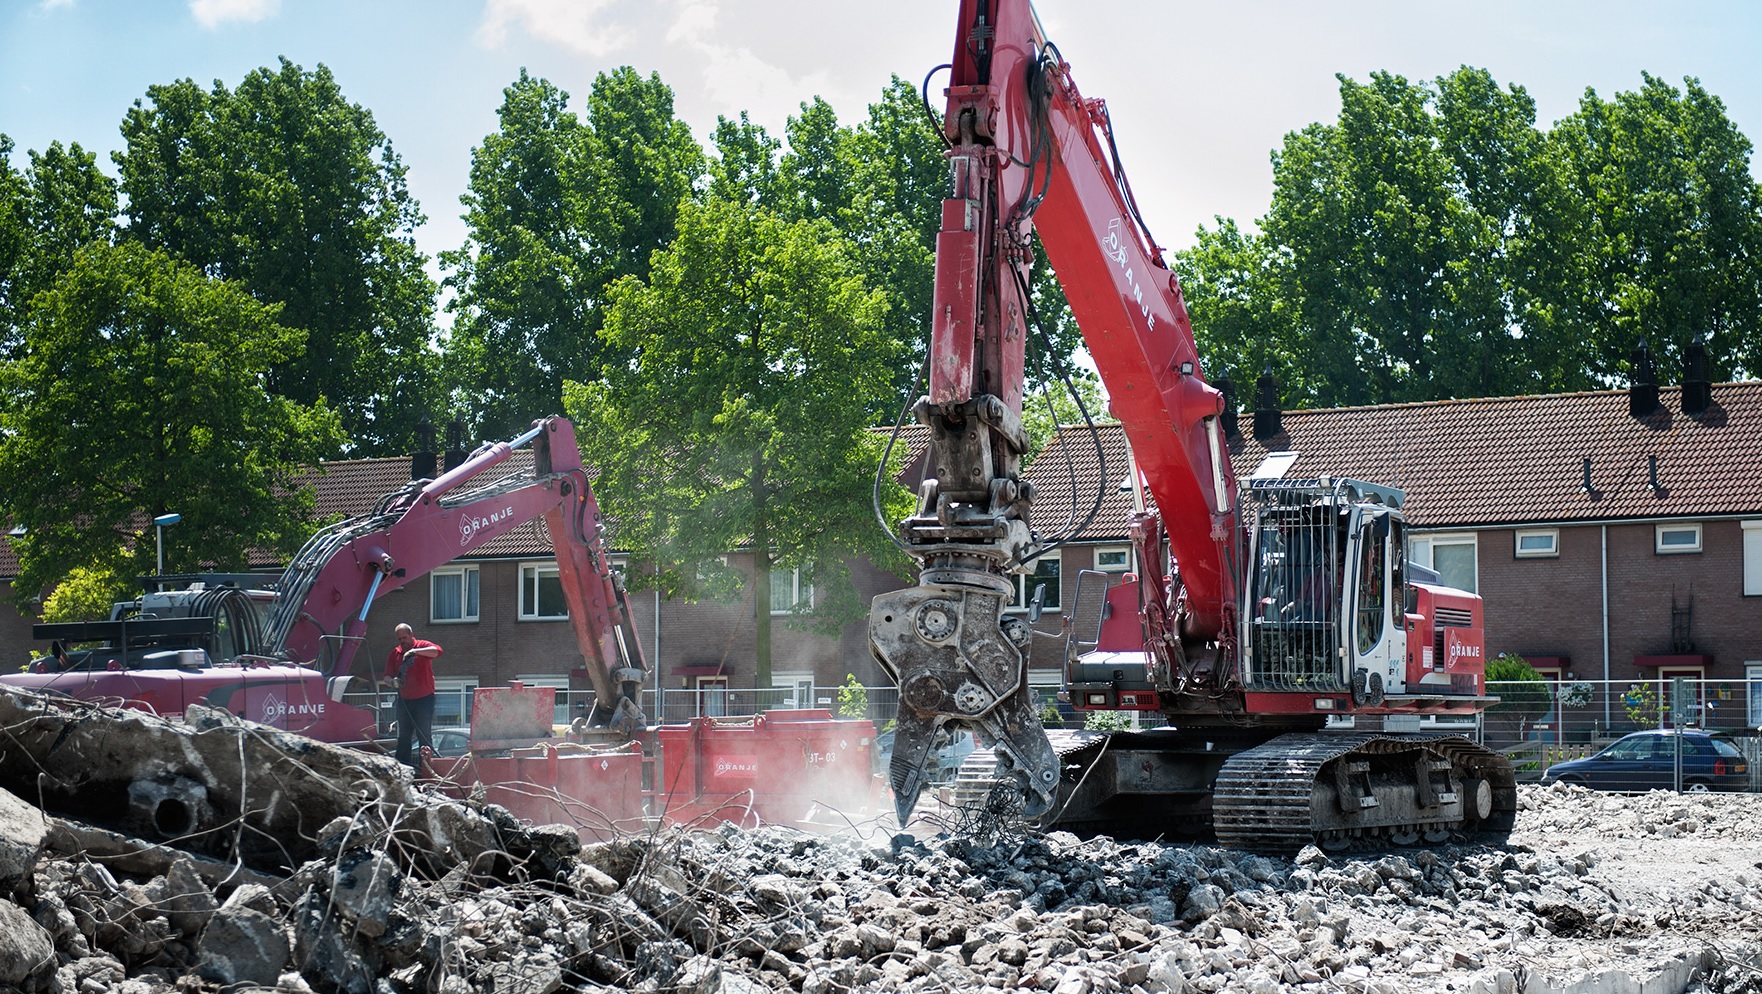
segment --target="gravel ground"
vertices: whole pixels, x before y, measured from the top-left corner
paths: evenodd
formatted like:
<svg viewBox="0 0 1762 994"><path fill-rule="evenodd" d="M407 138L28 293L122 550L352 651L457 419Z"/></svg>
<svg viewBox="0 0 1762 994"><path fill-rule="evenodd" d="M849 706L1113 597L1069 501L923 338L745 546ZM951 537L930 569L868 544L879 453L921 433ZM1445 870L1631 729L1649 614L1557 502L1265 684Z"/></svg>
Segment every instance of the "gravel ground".
<svg viewBox="0 0 1762 994"><path fill-rule="evenodd" d="M217 885L210 895L184 866L152 879L130 879L69 856L42 860L14 902L0 901L0 928L35 940L21 944L20 988L85 994L215 990L239 977L293 991L399 994L414 992L664 991L701 993L1037 990L1062 994L1246 992L1669 994L1678 990L1762 993L1762 797L1747 795L1606 795L1566 786L1522 787L1517 829L1508 846L1331 855L1309 848L1292 859L1256 856L1209 846L1082 840L1064 834L1003 838L985 846L950 834L902 843L872 824L838 836L779 828L668 832L587 847L573 856L572 831L522 839L544 855L484 873L460 866L437 877L397 844L393 822L379 835L366 815L319 841L323 854L279 883Z"/></svg>

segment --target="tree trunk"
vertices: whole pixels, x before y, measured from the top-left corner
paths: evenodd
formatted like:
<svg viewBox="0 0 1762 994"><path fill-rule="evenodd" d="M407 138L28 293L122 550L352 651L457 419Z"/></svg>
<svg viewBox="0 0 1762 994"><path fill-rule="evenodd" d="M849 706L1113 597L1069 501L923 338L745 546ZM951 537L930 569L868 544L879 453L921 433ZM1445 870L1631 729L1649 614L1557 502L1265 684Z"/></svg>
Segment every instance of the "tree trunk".
<svg viewBox="0 0 1762 994"><path fill-rule="evenodd" d="M755 690L762 692L772 686L771 661L771 572L772 558L769 547L765 465L762 451L755 451L753 457L754 520L753 537L753 605L755 628Z"/></svg>

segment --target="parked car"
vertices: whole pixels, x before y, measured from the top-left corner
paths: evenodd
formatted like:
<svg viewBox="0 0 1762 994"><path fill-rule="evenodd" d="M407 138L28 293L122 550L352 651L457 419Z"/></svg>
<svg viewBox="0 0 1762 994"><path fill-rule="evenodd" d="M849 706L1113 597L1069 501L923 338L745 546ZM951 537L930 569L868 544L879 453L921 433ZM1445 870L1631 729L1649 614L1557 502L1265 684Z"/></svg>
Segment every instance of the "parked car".
<svg viewBox="0 0 1762 994"><path fill-rule="evenodd" d="M1698 730L1658 729L1631 733L1589 757L1555 764L1546 770L1541 783L1565 782L1610 791L1640 791L1675 788L1677 754L1680 743L1682 787L1683 791L1746 790L1750 780L1746 761L1738 747L1725 736Z"/></svg>
<svg viewBox="0 0 1762 994"><path fill-rule="evenodd" d="M436 755L446 757L463 756L469 751L470 737L470 726L444 726L433 729L433 744Z"/></svg>
<svg viewBox="0 0 1762 994"><path fill-rule="evenodd" d="M945 728L938 731L928 766L928 783L952 782L957 776L961 765L977 746L973 734L964 730L952 732ZM890 728L876 735L874 750L871 755L874 772L885 775L890 768L894 739L894 730Z"/></svg>

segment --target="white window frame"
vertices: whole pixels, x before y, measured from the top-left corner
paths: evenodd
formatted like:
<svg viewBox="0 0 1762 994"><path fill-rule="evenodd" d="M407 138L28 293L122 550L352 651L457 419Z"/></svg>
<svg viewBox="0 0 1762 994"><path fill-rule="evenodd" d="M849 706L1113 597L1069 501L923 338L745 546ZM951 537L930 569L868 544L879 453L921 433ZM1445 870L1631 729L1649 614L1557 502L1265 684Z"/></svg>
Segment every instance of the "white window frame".
<svg viewBox="0 0 1762 994"><path fill-rule="evenodd" d="M1536 529L1519 529L1514 532L1514 555L1518 558L1557 558L1559 554L1559 528L1538 528ZM1525 548L1526 539L1545 539L1545 548Z"/></svg>
<svg viewBox="0 0 1762 994"><path fill-rule="evenodd" d="M1029 563L1037 569L1035 573L1017 574L1012 577L1015 588L1015 599L1009 610L1015 612L1024 612L1028 609L1038 577L1037 572L1040 563L1051 562L1059 567L1057 582L1049 584L1052 588L1048 593L1055 602L1042 605L1042 613L1060 613L1062 609L1062 554L1058 551L1053 551L1036 558Z"/></svg>
<svg viewBox="0 0 1762 994"><path fill-rule="evenodd" d="M474 676L466 677L437 677L435 681L436 689L437 714L434 723L437 727L456 724L469 724L474 696L473 692L479 685L479 677ZM451 713L440 708L441 701L456 696L460 703L459 711L461 716L457 722L453 721Z"/></svg>
<svg viewBox="0 0 1762 994"><path fill-rule="evenodd" d="M803 567L795 567L786 574L774 569L771 573L771 598L770 613L775 616L792 614L805 605L806 610L813 607L814 585L803 577ZM788 589L787 604L781 607L777 606L780 583Z"/></svg>
<svg viewBox="0 0 1762 994"><path fill-rule="evenodd" d="M1436 569L1434 551L1438 545L1461 545L1470 547L1473 572L1469 592L1478 592L1478 535L1473 532L1437 532L1439 533L1411 534L1410 547L1411 561L1430 569ZM1448 583L1450 578L1445 578L1444 582Z"/></svg>
<svg viewBox="0 0 1762 994"><path fill-rule="evenodd" d="M773 672L773 687L781 688L786 687L791 688L791 699L795 708L812 708L816 691L814 673L807 671Z"/></svg>
<svg viewBox="0 0 1762 994"><path fill-rule="evenodd" d="M1131 572L1132 554L1130 545L1095 546L1094 553L1094 568L1099 571L1114 573L1124 573ZM1103 563L1103 556L1111 557L1118 556L1120 560L1116 563Z"/></svg>
<svg viewBox="0 0 1762 994"><path fill-rule="evenodd" d="M512 679L526 687L548 687L557 691L554 701L553 725L569 725L573 719L571 712L572 696L570 680L567 675L550 673L548 674L527 674L517 675Z"/></svg>
<svg viewBox="0 0 1762 994"><path fill-rule="evenodd" d="M566 598L561 606L561 614L539 614L539 605L529 604L528 590L529 586L529 578L533 578L534 594L536 598L536 582L548 575L560 578L560 571L554 559L548 561L520 563L519 571L518 620L524 622L566 621L568 618Z"/></svg>
<svg viewBox="0 0 1762 994"><path fill-rule="evenodd" d="M1702 527L1700 522L1681 523L1661 524L1655 525L1655 553L1661 555L1689 554L1703 552ZM1692 544L1667 544L1665 536L1671 533L1692 533L1693 540Z"/></svg>
<svg viewBox="0 0 1762 994"><path fill-rule="evenodd" d="M1741 521L1742 537L1743 582L1742 592L1744 596L1762 596L1762 518Z"/></svg>
<svg viewBox="0 0 1762 994"><path fill-rule="evenodd" d="M440 568L432 572L430 578L430 624L449 624L472 623L480 621L481 597L481 578L479 569L476 565ZM438 579L450 576L460 576L460 602L457 606L459 613L457 617L442 618L437 614ZM470 609L472 600L477 601L476 610Z"/></svg>
<svg viewBox="0 0 1762 994"><path fill-rule="evenodd" d="M1762 660L1745 661L1745 685L1748 709L1749 727L1762 727Z"/></svg>

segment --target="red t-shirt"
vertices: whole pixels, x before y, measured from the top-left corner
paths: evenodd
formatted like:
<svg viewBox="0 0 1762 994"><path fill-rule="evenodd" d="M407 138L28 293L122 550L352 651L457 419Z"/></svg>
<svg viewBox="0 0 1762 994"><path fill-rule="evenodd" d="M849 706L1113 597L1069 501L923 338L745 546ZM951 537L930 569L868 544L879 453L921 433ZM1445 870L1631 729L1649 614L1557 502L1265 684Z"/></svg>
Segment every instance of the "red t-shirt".
<svg viewBox="0 0 1762 994"><path fill-rule="evenodd" d="M407 699L416 699L433 695L436 689L432 663L441 654L437 651L433 656L425 654L413 657L399 689L400 697ZM394 647L388 657L385 676L388 680L400 676L399 671L402 666L405 649L400 645ZM415 639L411 648L433 648L439 650L439 646L427 640Z"/></svg>

